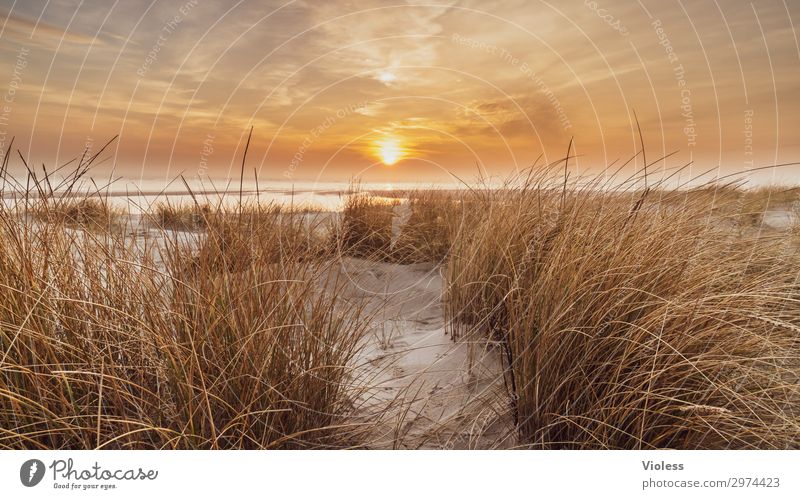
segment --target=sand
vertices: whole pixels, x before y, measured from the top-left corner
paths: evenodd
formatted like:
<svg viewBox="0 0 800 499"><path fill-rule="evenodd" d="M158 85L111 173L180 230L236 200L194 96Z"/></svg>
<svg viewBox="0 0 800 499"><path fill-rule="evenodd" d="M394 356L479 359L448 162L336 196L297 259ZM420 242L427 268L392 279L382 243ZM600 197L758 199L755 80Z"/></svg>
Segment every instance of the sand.
<svg viewBox="0 0 800 499"><path fill-rule="evenodd" d="M341 273L348 278L348 295L368 300L368 312L374 314L372 330L355 365L358 384L372 387L356 400L361 421L379 421L370 440L375 448L485 448L508 447L512 444L501 363L498 349L484 342L452 341L446 330L441 300L442 286L441 268L432 264L403 265L345 258L341 263Z"/></svg>
<svg viewBox="0 0 800 499"><path fill-rule="evenodd" d="M355 365L357 385L372 387L356 399L360 419L379 422L370 440L373 448L497 448L513 446L512 429L499 349L485 341L452 340L447 330L442 304L444 268L435 262L406 265L343 257L338 270L346 280L345 296L366 300L366 313L371 315L373 325ZM395 239L411 214L406 203L395 206L392 228Z"/></svg>

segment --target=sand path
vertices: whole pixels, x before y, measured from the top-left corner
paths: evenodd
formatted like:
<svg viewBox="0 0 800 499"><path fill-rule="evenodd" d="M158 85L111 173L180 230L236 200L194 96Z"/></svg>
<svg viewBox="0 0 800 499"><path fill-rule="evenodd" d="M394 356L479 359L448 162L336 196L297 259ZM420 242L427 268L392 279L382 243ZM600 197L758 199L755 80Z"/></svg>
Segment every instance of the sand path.
<svg viewBox="0 0 800 499"><path fill-rule="evenodd" d="M371 439L375 448L480 448L507 446L507 412L500 359L497 350L482 343L453 342L446 331L441 301L442 285L441 269L433 264L403 265L346 258L341 261L341 271L347 280L347 292L350 296L367 300L367 311L373 318L371 332L357 361L357 378L370 387L357 401L361 416L368 421L378 421Z"/></svg>

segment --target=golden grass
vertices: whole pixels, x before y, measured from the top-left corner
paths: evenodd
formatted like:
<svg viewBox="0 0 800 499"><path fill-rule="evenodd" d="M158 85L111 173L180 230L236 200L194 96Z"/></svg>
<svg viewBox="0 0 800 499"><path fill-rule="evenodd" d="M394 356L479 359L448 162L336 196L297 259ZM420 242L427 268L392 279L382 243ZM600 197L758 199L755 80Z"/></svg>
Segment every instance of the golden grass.
<svg viewBox="0 0 800 499"><path fill-rule="evenodd" d="M207 203L201 205L192 203L178 204L167 201L157 205L154 211L150 216L157 226L165 229L178 230L201 230L207 227L208 222L207 218L211 215L212 209Z"/></svg>
<svg viewBox="0 0 800 499"><path fill-rule="evenodd" d="M0 448L55 449L115 448L326 448L356 445L359 428L344 423L351 408L350 364L369 321L356 302L340 300L336 276L304 243L308 228L295 218L238 213L209 216L208 234L185 233L133 239L122 233L59 230L64 225L38 224L8 208L0 208L0 387ZM48 203L47 198L26 203Z"/></svg>
<svg viewBox="0 0 800 499"><path fill-rule="evenodd" d="M119 227L123 214L121 209L114 208L104 198L90 198L76 199L68 197L63 198L45 197L36 201L33 205L29 206L28 213L35 219L45 223L96 230L108 230Z"/></svg>
<svg viewBox="0 0 800 499"><path fill-rule="evenodd" d="M796 245L786 238L746 239L727 230L706 199L676 190L668 203L660 190L622 192L597 183L582 187L566 183L558 189L547 172L530 176L505 191L476 191L472 200L480 205L453 243L448 264L447 314L455 337L478 331L499 344L505 360L509 398L521 445L536 448L797 448L800 444L800 371L798 287L800 268Z"/></svg>
<svg viewBox="0 0 800 499"><path fill-rule="evenodd" d="M205 237L195 255L181 255L185 262L190 262L192 272L203 274L213 274L223 271L234 272L260 265L280 263L284 261L318 263L324 262L326 258L335 255L335 249L330 243L331 229L324 218L315 216L303 217L310 213L290 211L276 205L251 205L242 207L234 212L217 211L209 213L204 217L206 228Z"/></svg>
<svg viewBox="0 0 800 499"><path fill-rule="evenodd" d="M402 226L393 247L393 256L398 261L406 263L431 262L443 262L447 257L454 233L459 230L463 215L464 206L460 196L449 191L419 191L412 193L408 201L408 209L410 213L407 220Z"/></svg>
<svg viewBox="0 0 800 499"><path fill-rule="evenodd" d="M334 234L336 245L343 254L356 257L376 259L390 259L392 242L392 221L394 216L393 212L397 202L375 197L363 192L353 192L348 196L342 209L341 220Z"/></svg>

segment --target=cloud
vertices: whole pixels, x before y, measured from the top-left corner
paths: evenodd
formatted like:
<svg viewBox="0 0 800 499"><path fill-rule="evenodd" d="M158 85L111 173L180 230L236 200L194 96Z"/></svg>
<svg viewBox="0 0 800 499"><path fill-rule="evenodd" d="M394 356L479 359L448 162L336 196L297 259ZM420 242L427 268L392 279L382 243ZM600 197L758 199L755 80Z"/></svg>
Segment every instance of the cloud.
<svg viewBox="0 0 800 499"><path fill-rule="evenodd" d="M138 147L122 148L121 163L192 162L196 157L196 137L215 132L217 150L234 150L242 129L256 123L259 136L272 143L265 165L292 156L297 142L332 116L337 118L314 143L320 158L353 139L363 154L380 134L401 133L414 150L447 162L448 148L464 148L496 156L497 169L551 151L558 157L572 134L590 162L629 153L635 129L631 113L635 109L654 147L684 150L688 156L741 162L741 131L745 106L756 109L759 150L770 156L776 143L792 142L790 119L800 113L800 103L791 97L800 87L793 71L798 62L793 27L782 5L733 0L723 3L637 3L618 0L597 0L605 15L583 3L465 0L427 3L370 1L246 1L239 3L200 1L183 13L184 2L31 2L17 4L0 35L7 57L20 43L34 48L15 103L14 128L37 127L27 131L41 151L52 152L65 136L119 131ZM682 65L698 142L690 146L685 132L684 94L675 67ZM679 61L671 62L652 24L658 18ZM158 45L166 23L178 14L182 19ZM168 155L141 157L142 143ZM159 46L156 58L138 75L154 46ZM800 17L799 6L786 4L793 19ZM450 160L455 166L465 156L453 153ZM607 15L628 29L622 34Z"/></svg>
<svg viewBox="0 0 800 499"><path fill-rule="evenodd" d="M75 45L105 45L116 38L112 35L103 32L96 37L76 30L71 30L40 20L36 20L8 12L6 14L2 34L3 39L13 41L18 44L28 46L33 45L53 50L65 43Z"/></svg>

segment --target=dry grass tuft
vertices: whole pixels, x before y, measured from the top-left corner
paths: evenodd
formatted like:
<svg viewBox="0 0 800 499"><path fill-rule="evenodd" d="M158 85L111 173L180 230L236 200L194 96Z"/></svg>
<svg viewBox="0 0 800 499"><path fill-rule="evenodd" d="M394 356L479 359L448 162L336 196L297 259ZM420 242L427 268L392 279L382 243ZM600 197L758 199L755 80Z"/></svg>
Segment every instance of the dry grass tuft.
<svg viewBox="0 0 800 499"><path fill-rule="evenodd" d="M53 449L120 448L124 449L325 448L358 445L359 426L344 424L352 407L351 364L370 321L357 302L340 299L340 284L324 259L310 257L308 224L296 217L277 217L275 212L208 213L208 232L135 236L122 233L59 230L23 217L4 205L0 210L0 372L0 448ZM51 201L45 198L25 201L35 210Z"/></svg>
<svg viewBox="0 0 800 499"><path fill-rule="evenodd" d="M506 190L477 192L474 200L482 206L454 241L448 266L447 311L455 336L481 330L502 347L511 407L522 444L537 448L795 448L800 446L800 358L798 297L800 268L796 246L786 239L746 239L726 228L707 199L679 192L668 193L684 200L678 207L659 190L619 191L597 183L585 187L564 183L560 189L547 173L539 173Z"/></svg>
<svg viewBox="0 0 800 499"><path fill-rule="evenodd" d="M464 205L457 194L450 192L426 191L416 191L409 196L408 207L410 214L407 221L402 226L398 237L393 246L393 254L398 261L406 263L433 262L443 262L448 254L453 235L458 229L462 221Z"/></svg>
<svg viewBox="0 0 800 499"><path fill-rule="evenodd" d="M221 272L236 272L256 266L277 264L286 261L297 262L319 263L336 254L329 242L331 230L324 218L303 212L288 211L276 205L243 206L235 212L216 211L205 216L206 230L198 251L193 255L182 255L191 265L191 272L210 275L215 275Z"/></svg>
<svg viewBox="0 0 800 499"><path fill-rule="evenodd" d="M106 199L100 197L96 198L73 199L68 197L62 198L54 198L46 197L38 200L32 205L28 207L28 213L35 219L42 222L55 225L93 230L108 230L119 227L123 215L122 211L111 206Z"/></svg>
<svg viewBox="0 0 800 499"><path fill-rule="evenodd" d="M150 216L157 226L165 229L189 231L193 231L205 229L208 224L208 219L211 215L212 208L207 204L175 204L168 201L157 205L154 212Z"/></svg>
<svg viewBox="0 0 800 499"><path fill-rule="evenodd" d="M392 223L394 215L394 209L398 201L375 197L363 192L354 192L347 197L341 215L341 221L334 235L337 246L343 254L364 258L383 260L391 258L392 234Z"/></svg>

